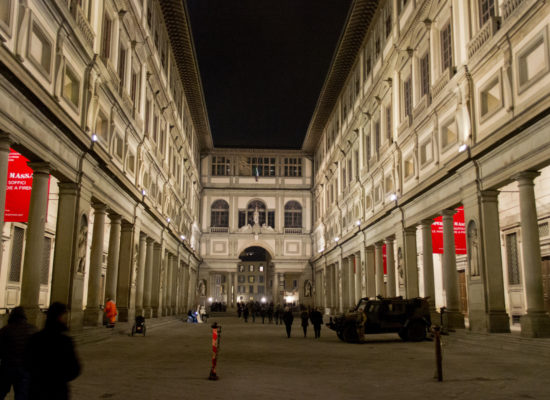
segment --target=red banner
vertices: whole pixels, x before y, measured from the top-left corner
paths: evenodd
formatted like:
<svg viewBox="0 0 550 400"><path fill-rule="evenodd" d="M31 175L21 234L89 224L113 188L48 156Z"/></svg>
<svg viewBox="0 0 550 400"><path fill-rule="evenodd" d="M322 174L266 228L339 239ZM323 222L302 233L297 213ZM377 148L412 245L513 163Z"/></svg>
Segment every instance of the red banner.
<svg viewBox="0 0 550 400"><path fill-rule="evenodd" d="M383 256L383 271L386 276L387 273L387 263L386 248L386 244L383 244L382 250Z"/></svg>
<svg viewBox="0 0 550 400"><path fill-rule="evenodd" d="M464 210L462 206L457 208L453 218L455 249L455 254L467 254L466 245L466 240L464 216ZM442 216L435 218L431 228L432 232L432 248L434 254L443 254L443 229Z"/></svg>
<svg viewBox="0 0 550 400"><path fill-rule="evenodd" d="M9 155L5 210L4 218L5 222L27 222L29 210L33 177L33 170L26 164L29 160L11 148Z"/></svg>

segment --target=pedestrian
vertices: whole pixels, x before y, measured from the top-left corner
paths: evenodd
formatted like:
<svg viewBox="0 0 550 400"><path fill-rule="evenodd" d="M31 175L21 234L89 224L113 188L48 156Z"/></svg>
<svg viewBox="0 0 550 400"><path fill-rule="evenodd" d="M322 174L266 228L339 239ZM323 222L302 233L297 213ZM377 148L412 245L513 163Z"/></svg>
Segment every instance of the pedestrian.
<svg viewBox="0 0 550 400"><path fill-rule="evenodd" d="M291 333L291 329L293 321L293 315L291 311L288 307L286 307L282 317L283 322L284 322L287 334L287 338L290 338Z"/></svg>
<svg viewBox="0 0 550 400"><path fill-rule="evenodd" d="M13 385L16 399L27 399L29 394L29 376L24 364L26 346L30 338L38 330L34 326L28 323L25 313L22 307L15 307L10 313L8 319L8 324L0 330L0 399L4 399Z"/></svg>
<svg viewBox="0 0 550 400"><path fill-rule="evenodd" d="M309 315L306 309L304 308L301 314L301 323L304 335L304 339L307 335L307 331L309 323L308 324Z"/></svg>
<svg viewBox="0 0 550 400"><path fill-rule="evenodd" d="M55 301L50 306L47 313L45 328L32 336L29 340L26 352L26 363L30 377L30 399L37 400L47 399L64 400L69 399L69 393L68 382L74 380L80 373L80 365L76 355L72 339L64 333L68 330L67 323L67 309L65 305Z"/></svg>
<svg viewBox="0 0 550 400"><path fill-rule="evenodd" d="M107 327L110 328L114 328L116 320L117 313L117 309L115 304L113 300L111 298L107 298L107 299L104 310L107 318L108 320Z"/></svg>
<svg viewBox="0 0 550 400"><path fill-rule="evenodd" d="M260 313L262 320L262 324L266 323L265 322L266 312L266 307L267 306L263 305L261 307Z"/></svg>
<svg viewBox="0 0 550 400"><path fill-rule="evenodd" d="M246 323L248 322L249 310L247 305L245 304L243 307L243 314L244 322Z"/></svg>
<svg viewBox="0 0 550 400"><path fill-rule="evenodd" d="M242 314L242 307L240 302L237 302L237 306L238 318L240 318Z"/></svg>
<svg viewBox="0 0 550 400"><path fill-rule="evenodd" d="M255 323L256 313L256 308L254 303L252 302L250 302L249 306L252 318L252 322Z"/></svg>
<svg viewBox="0 0 550 400"><path fill-rule="evenodd" d="M310 319L314 328L315 336L315 338L320 338L320 333L321 327L323 323L323 316L321 312L320 312L318 308L314 308L312 312L311 313Z"/></svg>
<svg viewBox="0 0 550 400"><path fill-rule="evenodd" d="M273 303L270 303L269 307L267 311L268 318L270 325L273 321Z"/></svg>

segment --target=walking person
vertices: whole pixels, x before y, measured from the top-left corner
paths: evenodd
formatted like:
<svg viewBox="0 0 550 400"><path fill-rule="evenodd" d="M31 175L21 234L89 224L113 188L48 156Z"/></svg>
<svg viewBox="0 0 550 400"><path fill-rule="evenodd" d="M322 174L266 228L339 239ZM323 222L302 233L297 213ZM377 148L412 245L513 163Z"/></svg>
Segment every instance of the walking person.
<svg viewBox="0 0 550 400"><path fill-rule="evenodd" d="M304 308L301 314L301 325L303 330L304 336L305 339L307 335L307 331L309 323L308 321L309 319L309 315L306 309Z"/></svg>
<svg viewBox="0 0 550 400"><path fill-rule="evenodd" d="M26 355L27 366L30 377L30 399L37 400L47 399L64 400L69 399L69 391L68 382L75 379L80 373L80 365L76 355L72 339L64 333L68 330L67 323L67 309L65 305L55 301L50 306L47 313L45 328L31 337L28 343Z"/></svg>
<svg viewBox="0 0 550 400"><path fill-rule="evenodd" d="M110 328L114 328L115 326L116 319L117 313L118 315L116 306L114 302L111 298L107 298L107 299L104 310L107 318L108 320L107 327Z"/></svg>
<svg viewBox="0 0 550 400"><path fill-rule="evenodd" d="M247 305L245 304L243 307L243 314L244 322L246 323L248 322L249 310Z"/></svg>
<svg viewBox="0 0 550 400"><path fill-rule="evenodd" d="M287 334L287 338L290 338L291 333L291 329L293 321L293 315L289 307L286 307L282 317L283 322L284 322Z"/></svg>
<svg viewBox="0 0 550 400"><path fill-rule="evenodd" d="M319 308L314 308L312 312L311 313L310 319L314 328L315 336L315 338L320 338L320 333L321 327L323 323L323 317L322 313L317 309Z"/></svg>
<svg viewBox="0 0 550 400"><path fill-rule="evenodd" d="M22 307L16 307L10 312L7 325L0 330L0 399L4 399L13 385L16 400L24 400L29 398L29 376L24 365L25 350L30 337L38 330L34 326L28 323L25 313Z"/></svg>

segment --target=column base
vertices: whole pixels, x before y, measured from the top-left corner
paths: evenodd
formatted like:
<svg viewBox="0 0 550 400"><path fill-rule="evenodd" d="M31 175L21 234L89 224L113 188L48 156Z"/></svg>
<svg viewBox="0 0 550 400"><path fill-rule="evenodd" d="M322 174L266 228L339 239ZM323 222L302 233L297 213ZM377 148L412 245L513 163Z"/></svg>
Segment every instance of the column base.
<svg viewBox="0 0 550 400"><path fill-rule="evenodd" d="M103 311L97 308L92 308L88 309L88 308L84 310L84 326L101 326L103 322Z"/></svg>
<svg viewBox="0 0 550 400"><path fill-rule="evenodd" d="M144 309L143 315L146 319L151 318L152 318L153 312L152 308L148 307Z"/></svg>
<svg viewBox="0 0 550 400"><path fill-rule="evenodd" d="M121 322L129 322L134 320L135 316L135 310L131 309L124 307L126 308L119 308L118 311L118 321Z"/></svg>
<svg viewBox="0 0 550 400"><path fill-rule="evenodd" d="M525 337L538 338L543 338L550 337L550 319L549 315L545 312L529 312L522 316L520 320L521 324L521 336Z"/></svg>
<svg viewBox="0 0 550 400"><path fill-rule="evenodd" d="M461 312L457 311L446 310L444 314L443 320L447 322L447 324L446 328L449 329L465 329L464 316Z"/></svg>
<svg viewBox="0 0 550 400"><path fill-rule="evenodd" d="M487 318L487 333L510 333L510 320L509 315L504 311L499 312L492 312L488 313Z"/></svg>
<svg viewBox="0 0 550 400"><path fill-rule="evenodd" d="M72 309L69 313L68 325L71 330L78 330L83 328L84 324L84 313L82 310L78 310L74 311Z"/></svg>
<svg viewBox="0 0 550 400"><path fill-rule="evenodd" d="M160 314L159 312L159 308L157 307L156 307L152 309L152 318L158 318Z"/></svg>

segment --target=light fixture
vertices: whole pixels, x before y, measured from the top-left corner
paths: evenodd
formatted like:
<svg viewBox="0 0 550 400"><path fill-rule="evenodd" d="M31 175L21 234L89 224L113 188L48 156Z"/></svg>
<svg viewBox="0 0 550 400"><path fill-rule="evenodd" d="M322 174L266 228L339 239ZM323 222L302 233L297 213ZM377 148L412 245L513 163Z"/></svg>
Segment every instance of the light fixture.
<svg viewBox="0 0 550 400"><path fill-rule="evenodd" d="M208 300L210 303L214 300L213 299L212 297L209 297Z"/></svg>
<svg viewBox="0 0 550 400"><path fill-rule="evenodd" d="M91 138L92 142L96 142L98 141L98 137L97 134L92 134Z"/></svg>
<svg viewBox="0 0 550 400"><path fill-rule="evenodd" d="M141 193L144 197L145 196L147 195L147 191L144 189L142 189Z"/></svg>
<svg viewBox="0 0 550 400"><path fill-rule="evenodd" d="M341 239L339 237L334 237L334 242L337 242Z"/></svg>
<svg viewBox="0 0 550 400"><path fill-rule="evenodd" d="M397 195L394 193L393 192L390 196L390 201L396 201L397 199Z"/></svg>
<svg viewBox="0 0 550 400"><path fill-rule="evenodd" d="M262 303L266 303L266 298L264 297L262 297L261 300Z"/></svg>
<svg viewBox="0 0 550 400"><path fill-rule="evenodd" d="M165 219L167 220L166 221L169 223L171 222L171 218L169 217Z"/></svg>
<svg viewBox="0 0 550 400"><path fill-rule="evenodd" d="M186 238L186 236L184 235L180 235L181 240L185 240Z"/></svg>
<svg viewBox="0 0 550 400"><path fill-rule="evenodd" d="M361 225L361 221L359 220L357 220L356 223L357 226L360 226Z"/></svg>
<svg viewBox="0 0 550 400"><path fill-rule="evenodd" d="M467 144L463 143L465 144L460 145L458 149L458 151L459 153L464 152L468 148Z"/></svg>

